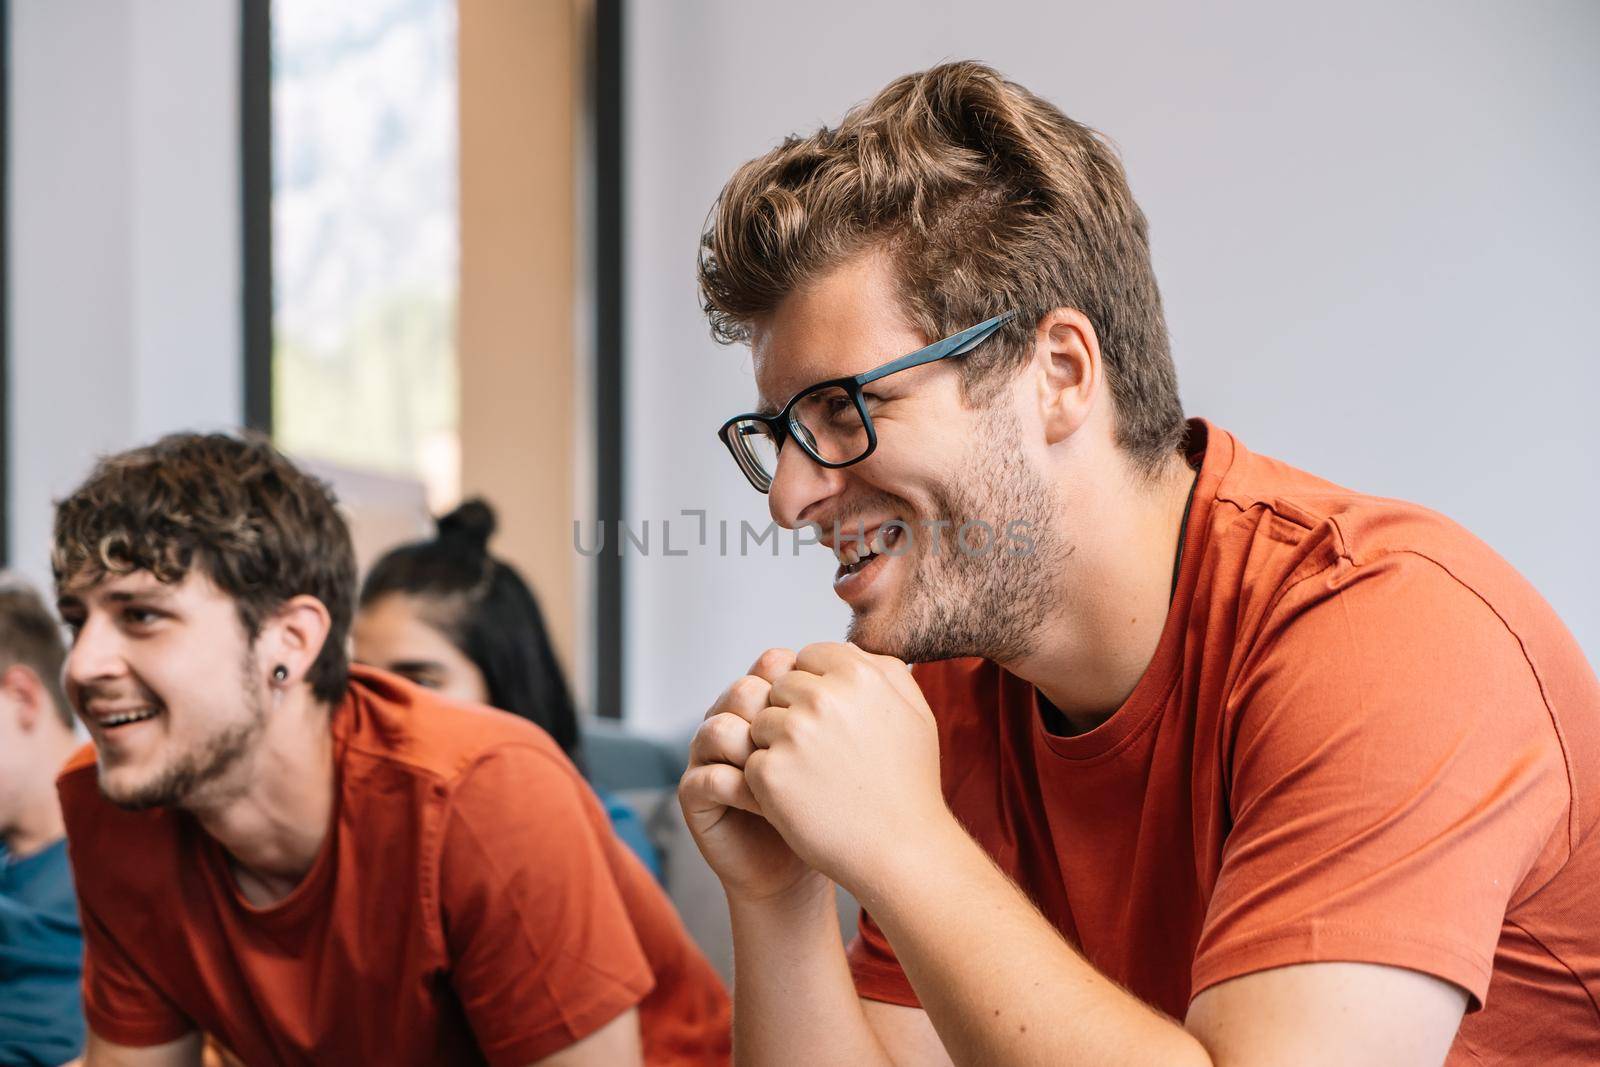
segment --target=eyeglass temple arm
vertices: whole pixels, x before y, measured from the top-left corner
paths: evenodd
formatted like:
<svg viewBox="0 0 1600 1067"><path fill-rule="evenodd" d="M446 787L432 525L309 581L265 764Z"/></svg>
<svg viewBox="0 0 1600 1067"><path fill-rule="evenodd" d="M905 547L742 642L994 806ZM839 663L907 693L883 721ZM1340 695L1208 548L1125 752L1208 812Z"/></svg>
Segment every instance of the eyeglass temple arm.
<svg viewBox="0 0 1600 1067"><path fill-rule="evenodd" d="M858 384L865 385L891 374L946 358L966 353L986 339L1006 322L1015 316L1015 311L1009 311L897 359L856 378Z"/></svg>

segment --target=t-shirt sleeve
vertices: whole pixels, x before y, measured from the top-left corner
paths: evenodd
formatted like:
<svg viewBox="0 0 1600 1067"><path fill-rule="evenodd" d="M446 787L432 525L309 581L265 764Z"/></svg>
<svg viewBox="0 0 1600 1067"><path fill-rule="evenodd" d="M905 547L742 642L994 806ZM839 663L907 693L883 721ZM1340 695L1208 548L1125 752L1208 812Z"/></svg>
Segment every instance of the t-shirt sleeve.
<svg viewBox="0 0 1600 1067"><path fill-rule="evenodd" d="M172 1042L197 1029L192 1020L162 991L135 959L143 932L128 910L108 906L126 892L123 875L103 861L102 835L117 833L97 817L102 808L95 777L93 748L86 744L71 760L56 781L69 844L67 851L72 871L83 940L82 1013L91 1030L109 1042L129 1047L144 1047Z"/></svg>
<svg viewBox="0 0 1600 1067"><path fill-rule="evenodd" d="M174 1041L195 1030L193 1022L146 977L119 944L116 934L104 923L84 893L80 892L80 913L84 943L83 980L83 1012L91 1031L108 1041L128 1047L145 1047Z"/></svg>
<svg viewBox="0 0 1600 1067"><path fill-rule="evenodd" d="M1233 821L1193 964L1193 993L1233 977L1278 966L1319 961L1370 962L1422 971L1464 988L1481 1008L1507 909L1536 888L1530 875L1543 855L1563 849L1570 790L1559 737L1522 644L1488 605L1443 568L1420 555L1396 553L1356 567L1346 561L1296 584L1283 595L1251 652L1229 699L1228 808Z"/></svg>
<svg viewBox="0 0 1600 1067"><path fill-rule="evenodd" d="M606 852L606 817L594 796L568 765L531 746L506 746L479 760L456 789L446 818L440 865L441 920L452 969L452 983L481 1049L495 1067L530 1063L567 1047L638 1004L654 986L653 975L626 908Z"/></svg>

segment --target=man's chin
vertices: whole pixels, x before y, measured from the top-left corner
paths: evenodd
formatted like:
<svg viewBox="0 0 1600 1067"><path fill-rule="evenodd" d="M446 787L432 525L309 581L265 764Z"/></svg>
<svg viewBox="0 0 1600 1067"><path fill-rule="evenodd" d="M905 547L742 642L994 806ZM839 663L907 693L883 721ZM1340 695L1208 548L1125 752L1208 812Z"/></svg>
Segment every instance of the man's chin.
<svg viewBox="0 0 1600 1067"><path fill-rule="evenodd" d="M98 776L100 792L105 799L117 807L129 811L143 811L176 805L181 798L171 775L143 773L135 774L133 768L125 767L107 770L102 763Z"/></svg>
<svg viewBox="0 0 1600 1067"><path fill-rule="evenodd" d="M956 658L979 657L995 658L995 651L981 640L976 624L970 627L960 620L952 621L942 619L932 623L907 621L907 610L887 611L880 607L872 611L852 615L846 634L846 640L870 653L894 657L908 663L924 663Z"/></svg>
<svg viewBox="0 0 1600 1067"><path fill-rule="evenodd" d="M853 613L847 629L846 640L869 653L900 658L905 645L904 635L894 633L892 625L886 625L885 612L881 609L861 613Z"/></svg>

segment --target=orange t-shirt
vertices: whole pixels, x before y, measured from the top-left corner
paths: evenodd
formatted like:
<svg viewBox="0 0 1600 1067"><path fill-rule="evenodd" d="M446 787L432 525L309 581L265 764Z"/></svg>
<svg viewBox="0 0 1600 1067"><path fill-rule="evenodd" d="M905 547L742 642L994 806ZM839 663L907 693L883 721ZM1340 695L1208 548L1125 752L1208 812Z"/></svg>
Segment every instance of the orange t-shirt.
<svg viewBox="0 0 1600 1067"><path fill-rule="evenodd" d="M915 672L939 722L945 799L970 833L1095 967L1179 1020L1200 990L1250 972L1311 961L1360 961L1424 971L1465 988L1472 1001L1447 1062L1600 1063L1600 682L1568 631L1524 578L1459 526L1417 506L1355 494L1247 450L1224 430L1192 422L1203 459L1187 525L1177 590L1153 659L1127 702L1099 727L1074 737L1047 733L1034 687L985 660L956 660L919 666ZM849 957L861 996L914 1006L917 999L878 926L865 914Z"/></svg>
<svg viewBox="0 0 1600 1067"><path fill-rule="evenodd" d="M173 810L124 812L99 795L92 749L81 751L58 779L85 930L84 1008L93 1031L118 1044L147 1047L202 1030L251 1067L275 1064L527 1064L568 1046L637 1006L647 1064L726 1064L730 1051L728 999L718 978L647 871L615 837L595 796L549 736L524 720L491 709L455 705L391 675L358 668L332 719L337 775L334 824L308 875L287 897L267 908L252 907L239 892L222 849L189 815Z"/></svg>

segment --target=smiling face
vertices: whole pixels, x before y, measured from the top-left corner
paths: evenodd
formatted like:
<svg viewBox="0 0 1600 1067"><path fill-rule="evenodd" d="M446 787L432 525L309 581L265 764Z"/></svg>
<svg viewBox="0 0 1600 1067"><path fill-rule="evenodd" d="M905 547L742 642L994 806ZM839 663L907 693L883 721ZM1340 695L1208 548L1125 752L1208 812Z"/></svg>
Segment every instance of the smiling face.
<svg viewBox="0 0 1600 1067"><path fill-rule="evenodd" d="M65 670L66 694L91 735L97 753L100 789L111 802L130 809L193 805L198 799L239 788L265 721L264 664L259 663L233 601L195 567L178 581L164 584L146 571L106 576L90 584L65 584L60 588L59 610L74 635Z"/></svg>
<svg viewBox="0 0 1600 1067"><path fill-rule="evenodd" d="M881 378L865 391L879 445L870 457L845 469L824 469L786 442L768 500L774 519L788 528L815 522L840 559L833 589L853 610L848 639L867 650L912 661L976 655L1007 661L1029 654L1039 629L1041 607L1054 593L1062 564L1069 554L1053 524L1059 496L1026 443L1025 388L1002 388L988 403L970 406L963 400L958 368L950 360ZM800 389L820 380L857 374L931 342L902 320L889 266L878 256L854 259L786 298L752 329L752 349L762 405L775 410ZM858 560L861 545L880 550Z"/></svg>

